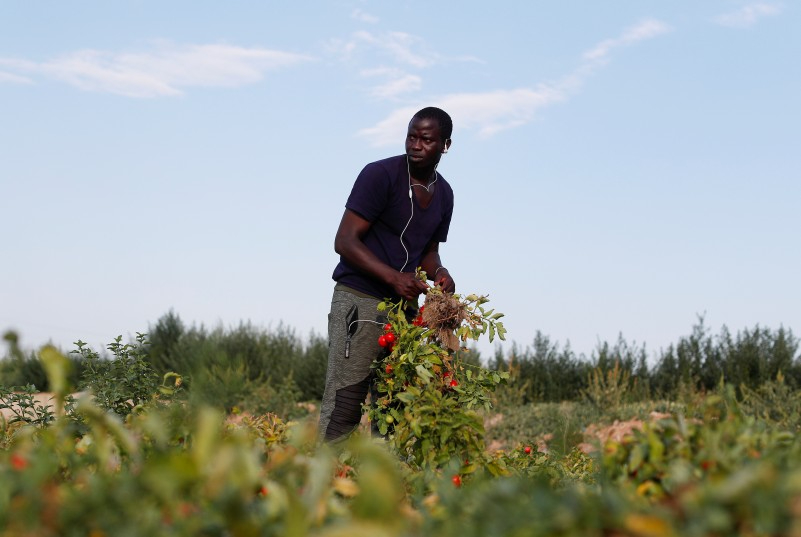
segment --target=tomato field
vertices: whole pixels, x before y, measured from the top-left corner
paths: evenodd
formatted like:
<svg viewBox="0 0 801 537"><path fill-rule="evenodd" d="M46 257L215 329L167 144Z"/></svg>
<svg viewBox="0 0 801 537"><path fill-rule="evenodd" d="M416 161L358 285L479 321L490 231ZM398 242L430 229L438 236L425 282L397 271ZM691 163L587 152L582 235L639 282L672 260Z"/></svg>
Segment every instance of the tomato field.
<svg viewBox="0 0 801 537"><path fill-rule="evenodd" d="M54 398L47 404L37 403L25 389L0 388L0 407L6 411L0 423L0 535L163 536L181 535L260 536L656 536L801 535L801 399L782 376L753 389L721 382L715 390L689 392L682 400L625 402L625 374L616 368L595 372L583 404L526 403L514 369L494 370L464 361L454 349L471 338L504 334L499 314L486 308L486 299L472 295L453 302L427 301L421 316L408 319L399 305L385 304L391 341L378 373L379 398L364 410L384 436L370 436L367 426L342 443L320 443L314 413L290 419L271 412L253 413L201 403L187 396L184 377L170 372L154 383L138 382L149 373L140 345L111 344L116 360L106 363L86 349L90 391L75 398L68 380L71 360L50 346L38 353ZM136 389L126 390L125 375Z"/></svg>

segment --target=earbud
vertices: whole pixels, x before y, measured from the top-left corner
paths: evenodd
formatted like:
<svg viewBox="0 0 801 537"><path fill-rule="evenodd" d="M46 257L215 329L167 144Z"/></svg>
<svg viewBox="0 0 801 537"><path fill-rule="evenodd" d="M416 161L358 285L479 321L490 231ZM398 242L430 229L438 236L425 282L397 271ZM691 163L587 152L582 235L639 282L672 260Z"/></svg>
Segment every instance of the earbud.
<svg viewBox="0 0 801 537"><path fill-rule="evenodd" d="M412 188L410 184L409 191L409 198L411 199L413 196Z"/></svg>
<svg viewBox="0 0 801 537"><path fill-rule="evenodd" d="M446 148L441 152L444 154L448 152L448 149Z"/></svg>

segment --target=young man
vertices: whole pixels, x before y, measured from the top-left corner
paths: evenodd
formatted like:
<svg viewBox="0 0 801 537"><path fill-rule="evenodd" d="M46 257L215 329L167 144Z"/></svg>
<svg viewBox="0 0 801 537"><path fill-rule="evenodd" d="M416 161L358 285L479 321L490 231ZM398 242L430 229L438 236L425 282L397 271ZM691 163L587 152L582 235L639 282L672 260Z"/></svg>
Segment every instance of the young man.
<svg viewBox="0 0 801 537"><path fill-rule="evenodd" d="M346 208L335 237L335 250L341 257L332 275L336 282L329 315L329 359L319 425L320 435L326 441L336 440L352 432L361 421L361 409L373 379L371 367L384 350L376 343L386 321L377 310L378 303L385 299L396 301L402 298L415 304L428 285L414 277L417 267L421 267L433 282L447 292L455 292L455 283L439 257L439 243L446 241L453 209L453 190L436 168L441 157L451 146L452 122L450 116L439 108L429 107L418 111L409 123L404 154L368 164L358 176L346 204Z"/></svg>

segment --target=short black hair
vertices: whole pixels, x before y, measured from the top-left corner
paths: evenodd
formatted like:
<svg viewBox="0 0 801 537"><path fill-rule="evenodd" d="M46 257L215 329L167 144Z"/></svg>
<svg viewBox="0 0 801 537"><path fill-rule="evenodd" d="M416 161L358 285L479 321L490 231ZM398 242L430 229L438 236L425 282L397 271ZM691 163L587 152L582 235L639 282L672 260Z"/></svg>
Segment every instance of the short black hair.
<svg viewBox="0 0 801 537"><path fill-rule="evenodd" d="M442 109L435 107L427 107L418 111L412 118L425 119L433 119L437 121L439 125L443 141L450 139L452 134L453 126L451 117Z"/></svg>

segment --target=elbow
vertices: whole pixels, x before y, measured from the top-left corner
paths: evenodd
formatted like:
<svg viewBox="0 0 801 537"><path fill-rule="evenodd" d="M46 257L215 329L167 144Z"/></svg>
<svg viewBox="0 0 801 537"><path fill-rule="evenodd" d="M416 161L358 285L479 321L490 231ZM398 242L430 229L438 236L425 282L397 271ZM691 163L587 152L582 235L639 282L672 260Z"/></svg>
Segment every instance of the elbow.
<svg viewBox="0 0 801 537"><path fill-rule="evenodd" d="M334 249L335 253L339 255L343 255L346 249L346 242L341 236L337 235L334 242Z"/></svg>

